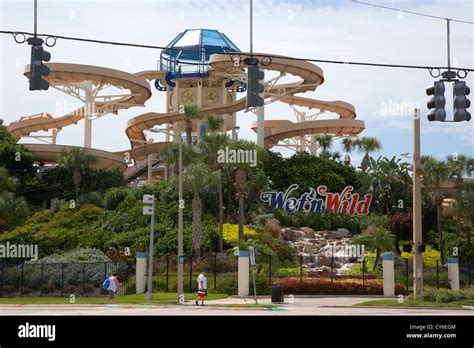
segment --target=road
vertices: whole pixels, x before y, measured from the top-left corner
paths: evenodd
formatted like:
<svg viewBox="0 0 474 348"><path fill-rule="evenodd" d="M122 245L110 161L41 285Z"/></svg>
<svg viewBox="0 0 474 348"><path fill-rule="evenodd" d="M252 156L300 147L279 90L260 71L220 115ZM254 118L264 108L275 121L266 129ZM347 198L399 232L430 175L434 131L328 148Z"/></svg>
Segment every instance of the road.
<svg viewBox="0 0 474 348"><path fill-rule="evenodd" d="M294 303L286 303L274 308L239 308L215 307L211 304L254 303L254 301L231 298L221 300L209 301L206 307L196 306L191 302L181 305L161 305L157 306L143 305L25 305L0 305L0 315L23 315L27 316L40 315L51 315L55 316L68 315L156 315L177 316L190 315L194 316L209 315L267 315L271 316L280 315L358 315L378 316L411 315L417 316L424 315L438 315L442 316L453 315L465 315L474 316L473 308L457 309L431 309L409 308L374 308L350 307L368 300L367 298L355 297L340 297L302 298L294 297ZM260 299L258 303L270 303L270 299Z"/></svg>

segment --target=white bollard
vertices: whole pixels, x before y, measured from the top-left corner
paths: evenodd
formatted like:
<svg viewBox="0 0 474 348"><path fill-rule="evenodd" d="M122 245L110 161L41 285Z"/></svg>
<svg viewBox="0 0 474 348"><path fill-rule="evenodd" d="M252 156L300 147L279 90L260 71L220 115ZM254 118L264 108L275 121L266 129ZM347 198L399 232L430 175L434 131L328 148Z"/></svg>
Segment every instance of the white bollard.
<svg viewBox="0 0 474 348"><path fill-rule="evenodd" d="M392 297L395 296L394 270L394 256L393 252L383 253L383 295Z"/></svg>
<svg viewBox="0 0 474 348"><path fill-rule="evenodd" d="M145 252L137 252L136 255L136 293L139 294L145 293L146 285L146 275L147 257L147 253Z"/></svg>
<svg viewBox="0 0 474 348"><path fill-rule="evenodd" d="M458 258L448 258L448 279L452 290L458 290L460 289L459 276L459 265Z"/></svg>
<svg viewBox="0 0 474 348"><path fill-rule="evenodd" d="M249 251L239 251L238 266L238 296L248 296L249 294Z"/></svg>

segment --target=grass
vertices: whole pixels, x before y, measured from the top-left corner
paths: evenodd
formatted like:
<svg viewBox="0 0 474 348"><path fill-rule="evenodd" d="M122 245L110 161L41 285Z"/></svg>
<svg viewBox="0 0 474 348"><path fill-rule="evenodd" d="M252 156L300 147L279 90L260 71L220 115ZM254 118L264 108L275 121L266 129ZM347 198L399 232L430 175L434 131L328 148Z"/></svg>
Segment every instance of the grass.
<svg viewBox="0 0 474 348"><path fill-rule="evenodd" d="M247 303L241 304L243 303L239 304L211 304L212 307L216 307L233 308L277 308L277 306L272 304L263 304Z"/></svg>
<svg viewBox="0 0 474 348"><path fill-rule="evenodd" d="M117 296L114 300L110 300L105 297L75 297L75 304L137 304L150 305L171 304L175 304L178 302L176 293L154 293L154 299L150 301L145 300L145 294L137 294L121 296ZM43 297L37 298L21 297L19 298L0 298L0 304L72 304L69 297ZM229 296L225 294L213 294L209 293L205 300L214 300L227 298ZM197 293L185 293L185 299L194 301L197 297Z"/></svg>
<svg viewBox="0 0 474 348"><path fill-rule="evenodd" d="M474 300L463 300L444 303L426 301L422 301L404 300L403 303L399 303L398 300L373 300L365 302L355 305L357 306L380 307L430 307L453 308L460 308L463 306L474 306Z"/></svg>

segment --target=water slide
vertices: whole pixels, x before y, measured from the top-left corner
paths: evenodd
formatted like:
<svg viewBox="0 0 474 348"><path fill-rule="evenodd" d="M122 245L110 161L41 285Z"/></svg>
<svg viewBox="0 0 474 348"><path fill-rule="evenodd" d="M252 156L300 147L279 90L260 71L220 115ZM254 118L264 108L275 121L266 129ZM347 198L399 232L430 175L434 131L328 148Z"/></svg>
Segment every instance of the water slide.
<svg viewBox="0 0 474 348"><path fill-rule="evenodd" d="M339 117L333 120L323 120L295 123L285 120L265 120L265 146L272 147L283 139L310 134L329 133L333 134L356 135L364 130L364 122L356 119L356 114L353 105L340 101L321 101L295 96L295 94L314 90L324 82L323 72L320 68L309 62L293 60L282 56L274 56L264 69L278 72L282 74L290 74L300 78L297 82L271 85L266 92L266 98L281 101L290 105L306 106L336 113ZM117 113L121 110L144 105L152 94L148 80L159 79L167 87L165 76L167 71L144 71L133 74L109 68L76 64L48 63L51 72L48 78L51 86L78 97L81 84L92 83L95 94L110 86L129 92L95 101L95 114ZM96 166L100 168L118 168L124 171L125 178L128 182L139 176L148 166L147 155L153 155L152 164L159 162L159 152L166 143L143 144L147 139L144 131L155 126L184 120L183 115L178 112L173 111L166 113L147 112L128 120L125 132L132 147L125 151L112 152L96 149L89 149L98 158ZM8 128L18 140L35 132L53 130L57 132L63 128L77 123L85 118L88 111L85 106L57 118L47 113L24 117L10 124ZM238 64L225 54L212 54L209 63L209 79L221 79L234 74L243 74L245 67L243 61L249 54L239 53L240 60ZM73 148L73 146L52 144L24 144L35 156L38 161L45 163L55 163L62 150ZM246 98L242 98L231 103L199 108L199 112L201 119L207 114L230 114L246 108ZM28 64L24 75L28 78L31 70ZM133 158L133 165L129 164Z"/></svg>

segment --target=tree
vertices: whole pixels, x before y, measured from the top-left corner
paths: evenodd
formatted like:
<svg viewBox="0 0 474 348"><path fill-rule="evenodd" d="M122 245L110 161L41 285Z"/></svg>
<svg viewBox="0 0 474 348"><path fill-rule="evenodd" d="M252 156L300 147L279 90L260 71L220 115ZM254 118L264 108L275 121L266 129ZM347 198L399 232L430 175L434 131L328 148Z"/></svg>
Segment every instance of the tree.
<svg viewBox="0 0 474 348"><path fill-rule="evenodd" d="M58 164L73 172L73 181L75 188L75 197L77 201L79 194L79 190L83 174L97 161L96 157L86 149L82 148L73 148L73 149L62 151L59 156L58 160Z"/></svg>
<svg viewBox="0 0 474 348"><path fill-rule="evenodd" d="M316 136L316 140L319 148L321 148L320 156L328 158L332 157L331 156L330 149L332 146L333 140L333 136L328 134L324 134Z"/></svg>
<svg viewBox="0 0 474 348"><path fill-rule="evenodd" d="M463 220L463 224L466 232L466 236L468 247L470 250L471 240L471 230L474 220L474 184L466 185L466 186L463 190L457 193L456 198L456 202L454 206L458 220ZM456 235L459 237L459 234Z"/></svg>
<svg viewBox="0 0 474 348"><path fill-rule="evenodd" d="M186 168L183 174L183 185L186 191L190 191L193 193L192 206L193 218L192 227L193 244L196 256L199 260L201 253L201 226L202 204L201 195L207 191L217 183L218 178L218 174L212 170L203 163L196 163L198 164L193 164Z"/></svg>
<svg viewBox="0 0 474 348"><path fill-rule="evenodd" d="M239 240L242 240L244 236L244 232L243 228L244 224L244 200L247 194L247 173L250 169L250 164L241 162L242 163L234 163L230 165L236 169L235 178L236 188L239 206L238 211L239 236ZM250 142L246 140L231 140L229 146L230 149L237 151L256 151L258 161L263 161L266 151L254 143Z"/></svg>
<svg viewBox="0 0 474 348"><path fill-rule="evenodd" d="M357 192L360 186L355 169L351 166L346 166L323 157L318 157L304 151L296 153L288 158L284 158L278 153L268 151L266 160L264 162L264 170L269 179L270 186L273 190L284 191L292 184L296 183L300 186L294 192L294 196L298 196L308 191L310 187L316 188L320 185L326 185L330 192L340 192L347 186L353 186Z"/></svg>
<svg viewBox="0 0 474 348"><path fill-rule="evenodd" d="M380 150L382 146L378 139L374 137L362 137L356 140L355 141L355 145L359 151L364 153L364 156L362 161L360 167L363 171L366 171L369 166L370 162L369 157L370 159L370 153Z"/></svg>
<svg viewBox="0 0 474 348"><path fill-rule="evenodd" d="M369 173L371 190L376 200L383 208L381 212L388 214L393 210L405 208L411 200L411 188L412 180L410 174L410 165L405 162L401 162L401 159L394 156L389 160L387 157L380 157L376 160L370 157L369 162L369 166L364 174ZM401 199L402 207L398 207Z"/></svg>
<svg viewBox="0 0 474 348"><path fill-rule="evenodd" d="M206 114L206 122L208 126L209 131L212 133L217 132L222 129L224 122L225 121L223 117L219 115L217 116L212 114L208 114L207 116Z"/></svg>
<svg viewBox="0 0 474 348"><path fill-rule="evenodd" d="M455 186L457 193L457 197L462 197L461 193L464 185L463 176L470 176L474 170L474 158L469 157L462 155L455 156L451 155L446 157L446 163L449 169L448 178L455 180ZM456 216L456 234L458 238L460 236L461 226L460 219L461 221L461 216L458 214ZM459 209L458 213L461 212Z"/></svg>
<svg viewBox="0 0 474 348"><path fill-rule="evenodd" d="M219 252L223 252L223 222L224 218L223 213L223 187L222 189L223 181L223 164L218 162L218 151L223 149L228 144L230 139L228 138L227 134L210 134L203 137L199 145L201 152L202 158L218 175L218 188L219 232ZM210 129L214 129L214 126Z"/></svg>
<svg viewBox="0 0 474 348"><path fill-rule="evenodd" d="M179 143L170 143L161 149L160 154L161 159L169 166L171 167L171 175L179 174ZM182 144L182 153L183 165L184 167L192 162L196 158L197 154L194 148L190 145L186 144Z"/></svg>
<svg viewBox="0 0 474 348"><path fill-rule="evenodd" d="M442 231L443 227L442 220L442 205L444 198L441 189L441 184L449 178L449 169L446 161L439 161L431 156L421 156L421 163L422 179L423 185L430 189L434 190L434 202L437 209L438 241L440 252L441 261L444 262L443 237Z"/></svg>
<svg viewBox="0 0 474 348"><path fill-rule="evenodd" d="M184 108L184 113L183 118L186 124L186 131L187 143L188 145L192 145L192 121L198 119L200 115L199 114L199 110L197 106L195 105L185 105Z"/></svg>
<svg viewBox="0 0 474 348"><path fill-rule="evenodd" d="M18 187L19 181L15 178L10 176L5 168L0 167L0 233L6 230L9 230L22 223L25 221L29 214L28 206L25 200L21 197L17 197L14 193Z"/></svg>
<svg viewBox="0 0 474 348"><path fill-rule="evenodd" d="M373 250L377 253L374 262L373 270L375 270L381 254L388 251L392 251L394 247L396 238L392 233L383 226L370 225L363 233L357 235L352 238L352 244L360 244L366 246L369 250Z"/></svg>
<svg viewBox="0 0 474 348"><path fill-rule="evenodd" d="M24 192L28 191L30 193L24 197L30 203L36 202L42 198L38 193L37 180L35 174L37 169L34 165L34 159L33 154L29 152L27 148L23 145L16 143L16 140L12 133L9 132L2 119L0 119L0 167L4 167L8 172L10 176L19 180L18 184Z"/></svg>
<svg viewBox="0 0 474 348"><path fill-rule="evenodd" d="M349 137L345 137L342 139L342 143L345 154L346 154L344 158L344 164L348 165L351 163L351 159L350 154L356 147L356 144L355 139Z"/></svg>

